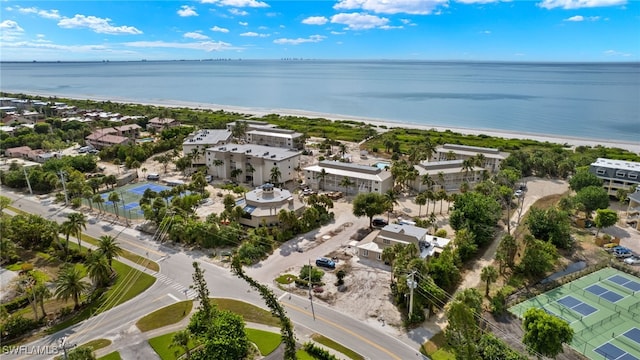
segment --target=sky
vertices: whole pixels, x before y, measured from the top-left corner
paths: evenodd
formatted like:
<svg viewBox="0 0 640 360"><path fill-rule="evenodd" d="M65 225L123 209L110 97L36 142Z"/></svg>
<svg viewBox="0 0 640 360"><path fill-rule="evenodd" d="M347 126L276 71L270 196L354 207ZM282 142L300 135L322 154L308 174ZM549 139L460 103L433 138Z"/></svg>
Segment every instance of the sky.
<svg viewBox="0 0 640 360"><path fill-rule="evenodd" d="M240 59L355 59L503 61L582 61L589 62L640 61L640 1L632 0L366 0L276 0L126 1L26 1L0 0L0 61L79 61Z"/></svg>

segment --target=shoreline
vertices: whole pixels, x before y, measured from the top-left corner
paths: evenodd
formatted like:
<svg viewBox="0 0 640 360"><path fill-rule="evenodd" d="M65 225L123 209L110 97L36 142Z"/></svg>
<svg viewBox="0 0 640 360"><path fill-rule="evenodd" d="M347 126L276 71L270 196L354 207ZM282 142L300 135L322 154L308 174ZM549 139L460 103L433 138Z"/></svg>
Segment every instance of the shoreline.
<svg viewBox="0 0 640 360"><path fill-rule="evenodd" d="M312 118L323 118L334 121L346 120L364 122L378 127L415 129L424 130L434 130L442 132L448 130L467 135L484 135L511 139L532 140L553 143L562 145L567 144L573 146L589 146L594 147L600 145L606 147L619 148L640 154L640 142L623 141L619 142L609 140L593 139L560 135L511 131L495 129L469 128L438 125L427 125L372 118L310 111L294 109L262 108L255 108L207 103L192 102L166 99L150 100L134 100L114 97L110 98L98 96L94 97L87 95L75 95L61 96L60 94L27 92L25 94L31 96L68 98L75 100L88 100L100 102L109 101L122 104L135 104L174 108L187 108L199 110L207 110L220 111L258 116L263 116L271 114L277 114L283 116L292 116Z"/></svg>

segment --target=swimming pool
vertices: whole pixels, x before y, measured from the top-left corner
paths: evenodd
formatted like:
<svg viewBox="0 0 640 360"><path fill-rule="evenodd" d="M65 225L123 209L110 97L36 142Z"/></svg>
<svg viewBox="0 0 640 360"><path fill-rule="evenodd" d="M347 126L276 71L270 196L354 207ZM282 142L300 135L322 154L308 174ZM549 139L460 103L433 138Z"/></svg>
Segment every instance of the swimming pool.
<svg viewBox="0 0 640 360"><path fill-rule="evenodd" d="M382 170L383 170L388 167L391 168L391 164L387 162L378 162L373 165Z"/></svg>

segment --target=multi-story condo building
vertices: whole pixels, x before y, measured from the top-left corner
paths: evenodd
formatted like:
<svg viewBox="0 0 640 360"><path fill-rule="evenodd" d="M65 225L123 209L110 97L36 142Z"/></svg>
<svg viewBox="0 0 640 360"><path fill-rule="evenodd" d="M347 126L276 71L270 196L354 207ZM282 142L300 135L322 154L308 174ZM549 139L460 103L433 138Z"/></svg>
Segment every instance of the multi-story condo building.
<svg viewBox="0 0 640 360"><path fill-rule="evenodd" d="M631 226L640 232L640 188L637 188L636 191L628 195L629 200L629 204L627 210L627 218L626 220L627 224Z"/></svg>
<svg viewBox="0 0 640 360"><path fill-rule="evenodd" d="M502 152L498 149L452 144L445 144L436 148L436 153L432 160L433 161L458 160L465 160L471 158L482 158L482 164L477 164L481 167L491 172L497 172L500 168L500 163L510 155L506 152Z"/></svg>
<svg viewBox="0 0 640 360"><path fill-rule="evenodd" d="M205 153L206 149L226 144L231 141L231 131L224 129L202 129L191 134L183 141L183 153L185 156L190 155L194 155L194 149L197 149L197 155L192 160L192 164L197 165L205 165L206 161Z"/></svg>
<svg viewBox="0 0 640 360"><path fill-rule="evenodd" d="M244 140L248 143L252 144L270 146L301 150L304 146L304 138L303 134L290 130L277 128L275 125L264 122L246 120L246 130ZM237 122L227 123L227 129L232 130L236 126Z"/></svg>
<svg viewBox="0 0 640 360"><path fill-rule="evenodd" d="M419 192L430 189L435 190L443 189L449 192L454 192L459 191L463 183L468 183L471 187L482 180L485 169L477 166L465 167L464 160L443 160L445 161L423 162L414 166L419 175L412 184L412 188ZM425 175L429 176L433 182L432 186L422 183Z"/></svg>
<svg viewBox="0 0 640 360"><path fill-rule="evenodd" d="M391 172L387 169L381 169L377 167L325 160L311 166L304 168L305 182L314 189L326 191L347 191L342 182L344 178L348 178L352 181L353 185L348 188L349 193L376 192L382 194L393 188L393 178Z"/></svg>
<svg viewBox="0 0 640 360"><path fill-rule="evenodd" d="M279 176L278 183L284 183L296 179L296 169L299 168L301 152L289 149L247 144L228 144L220 146L206 149L206 164L209 174L221 179L232 180L258 186L272 181L272 175L275 171Z"/></svg>
<svg viewBox="0 0 640 360"><path fill-rule="evenodd" d="M293 211L297 216L301 216L305 206L302 202L296 199L292 196L291 192L285 189L275 187L273 184L267 183L245 194L245 199L237 205L243 207L244 213L243 217L238 220L243 225L254 227L265 226L279 226L279 221L278 214L283 210L288 212Z"/></svg>
<svg viewBox="0 0 640 360"><path fill-rule="evenodd" d="M589 171L594 174L599 178L603 180L603 186L611 196L617 196L618 189L629 190L633 184L640 184L640 162L635 162L602 158L598 158L595 162L590 165Z"/></svg>
<svg viewBox="0 0 640 360"><path fill-rule="evenodd" d="M181 125L181 123L175 119L169 118L162 118L156 117L149 120L146 126L147 130L153 129L154 131L159 132L165 129L176 127Z"/></svg>

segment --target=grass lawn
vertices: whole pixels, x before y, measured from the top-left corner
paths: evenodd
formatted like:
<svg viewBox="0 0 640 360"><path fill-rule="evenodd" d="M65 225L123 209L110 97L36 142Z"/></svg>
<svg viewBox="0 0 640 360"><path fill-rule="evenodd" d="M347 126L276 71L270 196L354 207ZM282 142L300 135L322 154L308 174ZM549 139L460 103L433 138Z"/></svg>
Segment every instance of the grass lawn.
<svg viewBox="0 0 640 360"><path fill-rule="evenodd" d="M214 298L210 300L220 309L228 310L243 317L246 322L250 322L263 324L276 327L280 327L280 323L279 318L275 317L268 311L248 303L236 300L223 298Z"/></svg>
<svg viewBox="0 0 640 360"><path fill-rule="evenodd" d="M139 255L133 253L127 250L123 249L122 255L121 256L135 263L157 272L160 269L157 263ZM85 234L81 234L81 239L86 242L95 246L99 245L98 244L98 239L97 239Z"/></svg>
<svg viewBox="0 0 640 360"><path fill-rule="evenodd" d="M97 339L88 342L80 346L92 348L91 349L94 351L108 346L112 343L110 340L106 339Z"/></svg>
<svg viewBox="0 0 640 360"><path fill-rule="evenodd" d="M276 278L276 281L277 283L285 285L290 284L295 281L296 278L297 280L297 276L292 274L283 274Z"/></svg>
<svg viewBox="0 0 640 360"><path fill-rule="evenodd" d="M170 305L147 315L141 318L136 324L140 331L144 332L159 328L179 322L187 316L191 312L193 304L193 300L187 300Z"/></svg>
<svg viewBox="0 0 640 360"><path fill-rule="evenodd" d="M245 327L245 331L248 337L249 341L253 342L258 348L261 354L265 356L273 352L279 346L282 341L281 335L278 333L269 332L256 329L246 328Z"/></svg>
<svg viewBox="0 0 640 360"><path fill-rule="evenodd" d="M310 355L305 351L301 349L297 351L296 352L296 356L298 360L316 360L315 358Z"/></svg>
<svg viewBox="0 0 640 360"><path fill-rule="evenodd" d="M171 340L175 332L170 333L166 334L153 338L148 341L150 345L162 360L175 360L185 352L182 348L169 348L170 343L171 345ZM196 345L190 341L190 348L192 348Z"/></svg>
<svg viewBox="0 0 640 360"><path fill-rule="evenodd" d="M319 334L312 334L311 339L325 346L333 349L347 356L351 359L358 360L364 360L364 357L334 341Z"/></svg>
<svg viewBox="0 0 640 360"><path fill-rule="evenodd" d="M119 352L115 351L115 352L110 353L102 357L98 358L98 360L122 360L122 358L120 356Z"/></svg>
<svg viewBox="0 0 640 360"><path fill-rule="evenodd" d="M69 319L50 328L47 332L50 334L66 328L123 303L135 297L147 289L155 282L155 278L141 271L132 268L114 259L113 264L113 269L117 272L118 276L115 282L97 301L93 302ZM132 278L136 281L131 283Z"/></svg>
<svg viewBox="0 0 640 360"><path fill-rule="evenodd" d="M451 353L444 349L446 342L444 332L441 331L435 335L428 341L422 345L420 352L428 356L433 360L455 360L455 355Z"/></svg>

